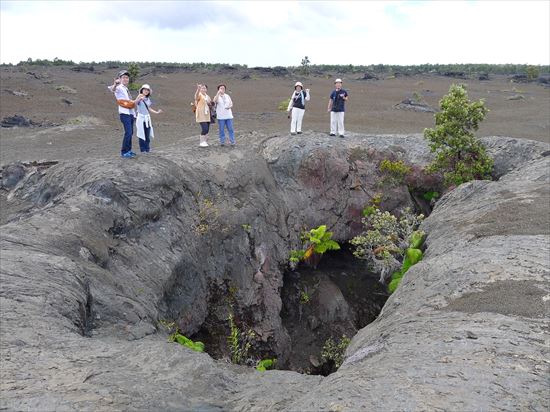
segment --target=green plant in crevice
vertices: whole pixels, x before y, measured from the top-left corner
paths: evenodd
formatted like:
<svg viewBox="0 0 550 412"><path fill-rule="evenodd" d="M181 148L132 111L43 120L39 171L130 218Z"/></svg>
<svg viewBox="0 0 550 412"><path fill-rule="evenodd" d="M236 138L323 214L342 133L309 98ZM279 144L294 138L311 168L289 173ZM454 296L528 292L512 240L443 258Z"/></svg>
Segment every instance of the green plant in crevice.
<svg viewBox="0 0 550 412"><path fill-rule="evenodd" d="M311 298L307 290L305 290L300 292L300 304L306 304L310 302L311 300Z"/></svg>
<svg viewBox="0 0 550 412"><path fill-rule="evenodd" d="M381 182L396 185L402 184L404 180L406 175L411 172L411 167L405 164L402 160L392 161L388 159L385 159L380 162L379 169L384 175L383 181Z"/></svg>
<svg viewBox="0 0 550 412"><path fill-rule="evenodd" d="M199 341L193 341L185 336L181 334L179 329L175 322L162 319L160 319L158 323L162 327L169 333L168 342L176 342L193 350L199 352L204 352L205 345Z"/></svg>
<svg viewBox="0 0 550 412"><path fill-rule="evenodd" d="M332 240L333 232L327 231L326 225L319 225L321 226L303 233L301 239L304 244L303 250L291 250L290 253L289 264L292 269L296 268L297 265L301 260L316 268L321 256L329 250L339 250L340 246L337 241Z"/></svg>
<svg viewBox="0 0 550 412"><path fill-rule="evenodd" d="M289 263L291 267L291 268L295 268L300 261L304 259L305 251L303 250L291 250L290 252Z"/></svg>
<svg viewBox="0 0 550 412"><path fill-rule="evenodd" d="M163 319L159 319L158 324L168 331L170 333L172 333L177 330L177 327L175 322L174 321L170 321Z"/></svg>
<svg viewBox="0 0 550 412"><path fill-rule="evenodd" d="M247 332L241 331L239 327L235 324L233 313L230 313L228 318L230 329L230 333L227 339L232 363L237 364L245 364L249 357L249 352L252 346L252 342L256 335L252 330L248 330Z"/></svg>
<svg viewBox="0 0 550 412"><path fill-rule="evenodd" d="M362 215L363 217L367 217L373 215L379 208L382 201L382 195L378 193L372 197L372 198L369 203L362 211Z"/></svg>
<svg viewBox="0 0 550 412"><path fill-rule="evenodd" d="M169 336L169 341L172 342L176 342L183 346L185 346L195 351L200 352L204 352L204 347L205 349L204 343L197 341L195 342L183 335L176 331L176 332Z"/></svg>
<svg viewBox="0 0 550 412"><path fill-rule="evenodd" d="M264 371L273 369L276 363L277 359L273 358L274 359L265 359L258 361L257 365L256 365L255 369L259 371Z"/></svg>
<svg viewBox="0 0 550 412"><path fill-rule="evenodd" d="M423 214L417 215L413 214L409 208L404 209L399 218L387 211L381 211L377 206L375 211L369 214L362 219L365 231L353 238L350 242L355 248L353 252L354 256L367 261L371 269L380 274L380 280L384 281L389 274L398 270L405 255L405 251L409 246L409 238L424 219Z"/></svg>
<svg viewBox="0 0 550 412"><path fill-rule="evenodd" d="M425 232L418 230L413 232L409 238L409 246L406 250L401 269L393 273L391 277L391 280L388 286L388 290L391 294L397 289L403 277L410 267L421 261L423 257L423 253L420 248L421 248L425 238Z"/></svg>
<svg viewBox="0 0 550 412"><path fill-rule="evenodd" d="M220 220L221 211L218 205L219 199L212 200L203 196L201 192L197 193L198 214L197 218L198 222L194 227L195 233L198 235L205 235L210 232L220 231L223 232L227 231L227 227L223 226Z"/></svg>
<svg viewBox="0 0 550 412"><path fill-rule="evenodd" d="M440 196L439 192L435 191L427 191L429 192L425 192L422 197L426 200L431 202L432 200L436 200Z"/></svg>
<svg viewBox="0 0 550 412"><path fill-rule="evenodd" d="M345 334L336 342L331 336L325 342L322 349L321 356L324 362L334 362L335 369L339 368L343 362L344 358L345 352L351 341Z"/></svg>

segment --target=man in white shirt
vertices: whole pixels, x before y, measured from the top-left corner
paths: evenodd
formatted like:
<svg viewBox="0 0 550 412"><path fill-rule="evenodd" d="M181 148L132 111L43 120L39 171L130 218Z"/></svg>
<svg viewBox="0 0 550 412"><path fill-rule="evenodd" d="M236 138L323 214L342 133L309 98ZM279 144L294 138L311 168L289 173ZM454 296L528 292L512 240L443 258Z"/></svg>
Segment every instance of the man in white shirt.
<svg viewBox="0 0 550 412"><path fill-rule="evenodd" d="M128 108L124 107L119 104L118 108L119 116L124 128L124 133L121 150L121 157L126 158L132 158L137 155L132 150L132 145L133 127L135 116L135 110L132 108ZM114 79L114 84L108 87L110 91L114 93L116 100L132 101L128 88L129 80L129 74L127 70L123 70L118 73L118 77Z"/></svg>

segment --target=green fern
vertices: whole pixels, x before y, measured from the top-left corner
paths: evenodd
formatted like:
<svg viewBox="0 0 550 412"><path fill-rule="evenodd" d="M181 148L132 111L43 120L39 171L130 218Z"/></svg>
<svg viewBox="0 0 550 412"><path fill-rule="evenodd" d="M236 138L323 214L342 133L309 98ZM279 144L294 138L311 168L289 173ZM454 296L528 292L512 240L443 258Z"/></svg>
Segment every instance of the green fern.
<svg viewBox="0 0 550 412"><path fill-rule="evenodd" d="M200 352L204 352L204 347L205 349L204 343L203 343L199 341L195 342L183 335L181 335L177 330L176 332L171 335L170 334L169 341L172 342L176 342L183 346L185 346L195 351Z"/></svg>
<svg viewBox="0 0 550 412"><path fill-rule="evenodd" d="M264 371L268 370L273 369L274 366L276 362L276 358L272 359L268 359L260 360L256 366L256 370L260 371Z"/></svg>

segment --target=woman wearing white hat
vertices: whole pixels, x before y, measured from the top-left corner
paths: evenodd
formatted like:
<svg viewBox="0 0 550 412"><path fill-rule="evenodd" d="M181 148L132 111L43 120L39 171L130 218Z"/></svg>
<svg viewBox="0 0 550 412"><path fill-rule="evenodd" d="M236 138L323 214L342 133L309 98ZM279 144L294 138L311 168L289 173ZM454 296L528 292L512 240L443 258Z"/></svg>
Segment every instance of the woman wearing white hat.
<svg viewBox="0 0 550 412"><path fill-rule="evenodd" d="M136 105L137 113L136 126L140 149L142 153L150 153L150 139L154 137L154 132L151 120L150 112L157 114L162 113L161 108L157 111L151 108L152 103L150 97L152 90L148 84L143 84L140 89L139 94L135 101Z"/></svg>
<svg viewBox="0 0 550 412"><path fill-rule="evenodd" d="M291 135L300 134L302 133L302 122L305 111L305 101L309 101L310 99L309 89L303 90L303 85L300 81L296 82L294 87L294 91L290 99L288 107L286 112L291 112L290 116L291 118L291 130L290 128Z"/></svg>

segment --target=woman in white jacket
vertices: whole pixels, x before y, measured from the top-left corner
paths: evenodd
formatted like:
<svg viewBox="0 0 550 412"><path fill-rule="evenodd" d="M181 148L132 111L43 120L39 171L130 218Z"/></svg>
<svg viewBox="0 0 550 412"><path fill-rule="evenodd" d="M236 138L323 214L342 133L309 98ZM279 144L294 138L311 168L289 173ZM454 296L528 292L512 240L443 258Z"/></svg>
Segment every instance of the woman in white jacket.
<svg viewBox="0 0 550 412"><path fill-rule="evenodd" d="M290 128L291 135L300 134L302 133L302 122L305 111L305 102L310 100L310 94L308 89L303 90L303 84L300 82L296 82L294 87L294 91L290 99L288 107L286 112L291 112L290 116L291 118L291 130Z"/></svg>

